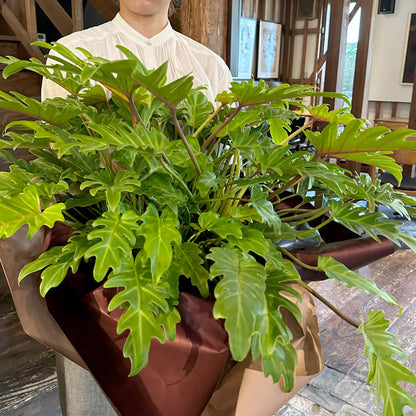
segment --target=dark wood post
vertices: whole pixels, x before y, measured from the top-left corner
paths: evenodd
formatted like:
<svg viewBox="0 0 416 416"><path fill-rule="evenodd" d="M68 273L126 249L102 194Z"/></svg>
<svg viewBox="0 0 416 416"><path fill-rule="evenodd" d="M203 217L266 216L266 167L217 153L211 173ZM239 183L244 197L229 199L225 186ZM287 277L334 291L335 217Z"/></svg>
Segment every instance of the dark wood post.
<svg viewBox="0 0 416 416"><path fill-rule="evenodd" d="M348 24L348 16L349 0L331 0L330 5L331 9L330 20L330 25L327 56L326 71L324 90L328 92L341 92L342 90L347 36ZM340 105L333 99L326 99L323 101L330 105L331 109L337 108Z"/></svg>
<svg viewBox="0 0 416 416"><path fill-rule="evenodd" d="M181 0L181 32L211 49L225 59L227 54L227 28L228 2L223 0L202 0L198 1L190 0Z"/></svg>
<svg viewBox="0 0 416 416"><path fill-rule="evenodd" d="M373 0L361 0L360 2L361 11L360 30L358 43L354 78L352 104L351 112L358 118L366 118L368 110L368 93L370 77L370 67L369 50L373 17Z"/></svg>

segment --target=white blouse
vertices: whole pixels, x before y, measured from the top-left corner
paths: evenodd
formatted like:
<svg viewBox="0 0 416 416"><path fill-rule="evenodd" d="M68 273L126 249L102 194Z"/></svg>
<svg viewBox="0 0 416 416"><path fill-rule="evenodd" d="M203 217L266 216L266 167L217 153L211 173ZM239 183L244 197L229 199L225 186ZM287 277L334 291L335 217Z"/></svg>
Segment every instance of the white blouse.
<svg viewBox="0 0 416 416"><path fill-rule="evenodd" d="M58 41L78 54L81 58L85 56L75 48L83 47L93 54L112 60L126 58L115 45L123 45L133 52L148 69L154 69L168 60L167 81L170 82L190 73L194 76L194 87L206 86L205 94L210 101L214 103L216 94L228 89L232 80L231 74L223 59L206 47L174 30L169 23L162 31L150 39L143 36L127 23L118 13L113 20L98 26L74 33L64 37ZM44 79L42 87L42 100L58 96L66 96L67 92L52 81Z"/></svg>

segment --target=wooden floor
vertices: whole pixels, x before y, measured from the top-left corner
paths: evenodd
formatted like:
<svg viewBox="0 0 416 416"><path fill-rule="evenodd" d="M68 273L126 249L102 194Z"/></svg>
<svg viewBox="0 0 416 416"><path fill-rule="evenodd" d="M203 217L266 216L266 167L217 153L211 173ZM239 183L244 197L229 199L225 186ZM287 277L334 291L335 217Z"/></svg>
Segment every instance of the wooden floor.
<svg viewBox="0 0 416 416"><path fill-rule="evenodd" d="M0 415L5 416L61 416L56 378L55 363L55 356L53 352L25 335L22 330L3 274L0 271Z"/></svg>
<svg viewBox="0 0 416 416"><path fill-rule="evenodd" d="M21 330L4 278L0 272L0 416L61 416L56 379L54 353L27 337ZM358 320L360 315L366 316L368 309L385 308L392 323L391 329L398 337L410 360L410 368L416 373L416 281L416 254L408 250L401 250L388 257L359 270L360 274L376 282L378 286L392 293L399 301L403 310L402 316L398 317L396 307L386 306L382 300L364 295L357 290L341 287L333 281L314 282L314 288L336 303L341 310ZM362 357L363 345L361 335L353 328L342 321L323 305L316 301L318 312L324 356L326 366L350 375L365 382L367 367L367 361ZM415 386L409 389L415 395Z"/></svg>

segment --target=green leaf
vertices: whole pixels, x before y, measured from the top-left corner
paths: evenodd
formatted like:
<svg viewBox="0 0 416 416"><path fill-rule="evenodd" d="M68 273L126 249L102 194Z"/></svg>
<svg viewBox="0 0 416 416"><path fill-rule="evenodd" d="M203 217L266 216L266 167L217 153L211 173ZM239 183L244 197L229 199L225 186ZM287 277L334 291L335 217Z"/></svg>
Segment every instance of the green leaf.
<svg viewBox="0 0 416 416"><path fill-rule="evenodd" d="M210 190L218 190L218 186L219 186L217 177L214 172L206 170L204 170L200 176L198 178L197 183L197 187L201 195L201 197L206 198L208 195Z"/></svg>
<svg viewBox="0 0 416 416"><path fill-rule="evenodd" d="M221 124L223 127L219 133L218 131L218 137L224 137L230 133L235 130L240 130L245 127L252 125L259 122L260 118L259 112L256 108L255 110L251 110L239 112L232 120L231 122L226 125ZM212 131L216 131L219 126L217 125L213 127Z"/></svg>
<svg viewBox="0 0 416 416"><path fill-rule="evenodd" d="M122 353L131 360L131 369L130 376L138 374L147 364L151 340L155 337L160 343L165 343L165 334L159 316L164 315L164 321L171 319L175 324L181 320L176 309L170 306L166 299L170 297L166 286L160 285L154 286L149 265L141 255L137 256L135 261L130 254L122 257L120 264L114 269L105 285L106 288L125 288L113 297L108 306L110 311L119 307L125 309L117 325L118 335L127 330L129 331Z"/></svg>
<svg viewBox="0 0 416 416"><path fill-rule="evenodd" d="M338 127L339 120L336 116L331 123L318 133L309 131L304 132L316 149L318 154L333 157L343 158L376 166L381 169L390 171L400 183L401 179L401 169L396 165L393 158L386 156L396 149L403 149L416 150L416 142L411 140L406 141L405 139L410 136L415 135L415 131L408 129L400 129L392 132L384 126L377 126L364 129L364 120L360 119L351 120L345 127L342 133L338 136Z"/></svg>
<svg viewBox="0 0 416 416"><path fill-rule="evenodd" d="M328 104L324 104L313 107L308 107L308 110L313 117L321 120L325 120L330 122L336 119L338 123L346 125L356 119L352 113L348 112L349 108L341 108L330 111ZM364 120L361 121L364 122Z"/></svg>
<svg viewBox="0 0 416 416"><path fill-rule="evenodd" d="M34 273L41 270L50 265L55 263L58 256L62 255L63 246L56 246L42 253L38 258L31 262L25 265L21 270L18 277L19 284L24 278L30 274Z"/></svg>
<svg viewBox="0 0 416 416"><path fill-rule="evenodd" d="M154 284L157 285L162 275L170 266L172 259L172 244L181 245L181 236L177 228L177 218L173 212L165 207L160 217L155 205L149 205L146 211L141 218L143 222L140 226L137 234L145 236L144 250L151 263L151 268Z"/></svg>
<svg viewBox="0 0 416 416"><path fill-rule="evenodd" d="M70 120L79 115L79 110L69 107L62 107L57 104L57 99L48 99L41 103L37 99L26 97L20 93L14 92L9 94L0 90L0 108L13 111L47 121L53 124L63 126Z"/></svg>
<svg viewBox="0 0 416 416"><path fill-rule="evenodd" d="M134 129L121 121L111 120L109 126L98 123L89 123L88 128L98 133L100 137L90 135L74 133L70 136L75 141L60 145L57 149L61 155L65 154L74 147L78 147L81 151L86 152L100 150L104 150L109 147L113 147L119 150L127 148L131 148L141 152L147 149L152 149L157 153L166 146L168 140L164 134L154 129L147 130L144 126L139 125Z"/></svg>
<svg viewBox="0 0 416 416"><path fill-rule="evenodd" d="M297 353L290 341L280 337L277 340L274 350L271 355L262 358L262 368L265 376L271 376L276 384L279 380L283 375L284 385L283 391L288 392L294 389L295 375L295 370L297 363Z"/></svg>
<svg viewBox="0 0 416 416"><path fill-rule="evenodd" d="M392 358L393 355L404 358L406 354L399 346L395 337L387 331L389 325L389 321L385 319L383 311L370 311L367 322L365 322L361 316L362 323L359 328L365 339L365 352L368 356L370 365L369 375L366 383L376 384L376 398L377 402L383 401L383 416L403 416L403 407L408 406L416 410L416 400L397 383L402 382L407 382L416 385L416 376L397 361Z"/></svg>
<svg viewBox="0 0 416 416"><path fill-rule="evenodd" d="M46 207L43 211L41 206L41 202L38 189L35 187L29 187L21 193L15 196L11 199L0 200L0 212L2 213L0 221L0 237L11 237L22 225L28 224L28 238L32 238L41 227L45 225L52 228L56 221L65 221L62 212L65 207L64 203L60 203Z"/></svg>
<svg viewBox="0 0 416 416"><path fill-rule="evenodd" d="M210 295L208 283L211 277L208 271L203 265L203 260L201 256L202 252L197 244L189 242L186 242L176 247L175 252L175 256L180 266L180 273L188 278L190 278L193 285L198 288L199 291L204 298Z"/></svg>
<svg viewBox="0 0 416 416"><path fill-rule="evenodd" d="M143 181L139 191L141 195L148 196L149 200L161 207L169 207L173 212L177 212L179 207L187 203L187 197L172 183L172 179L168 174L156 172L151 175L150 177Z"/></svg>
<svg viewBox="0 0 416 416"><path fill-rule="evenodd" d="M259 341L260 351L263 358L263 363L269 362L273 369L266 375L272 375L274 382L278 382L283 372L286 373L291 380L288 384L287 392L293 389L293 384L294 372L297 361L297 354L295 348L291 345L292 333L283 320L279 308L275 306L276 300L271 296L275 295L268 290L266 291L267 307L264 312L259 318L257 324L257 329L259 336ZM292 362L293 366L285 365ZM281 302L279 306L285 306ZM287 364L284 360L288 360ZM289 301L286 298L286 303Z"/></svg>
<svg viewBox="0 0 416 416"><path fill-rule="evenodd" d="M251 197L251 201L254 207L262 218L262 222L273 228L274 232L278 235L281 225L281 221L279 216L275 212L273 206L271 202L267 200L268 194L262 191L261 186L255 186L252 190Z"/></svg>
<svg viewBox="0 0 416 416"><path fill-rule="evenodd" d="M206 258L215 261L211 267L211 277L223 276L216 286L215 291L216 300L213 312L215 319L225 318L225 327L229 335L230 350L234 358L239 361L245 358L250 348L251 338L255 332L258 316L262 314L265 307L265 270L253 257L240 253L236 249L214 247Z"/></svg>
<svg viewBox="0 0 416 416"><path fill-rule="evenodd" d="M236 207L232 207L230 210L230 216L233 218L237 219L242 222L249 221L256 221L260 222L262 221L262 217L261 217L256 209L247 205L240 205Z"/></svg>
<svg viewBox="0 0 416 416"><path fill-rule="evenodd" d="M242 149L249 148L253 148L257 143L260 135L261 134L257 132L253 132L251 128L246 128L242 131L237 129L230 132L229 135L231 141L234 148Z"/></svg>
<svg viewBox="0 0 416 416"><path fill-rule="evenodd" d="M402 222L394 220L387 220L383 214L377 212L367 213L366 208L352 203L344 203L341 201L335 201L330 201L331 211L334 218L351 230L361 235L362 231L367 233L373 238L378 241L380 241L377 233L384 236L396 244L401 245L401 241L407 240L404 242L415 251L416 249L416 240L411 236L400 231L396 227Z"/></svg>
<svg viewBox="0 0 416 416"><path fill-rule="evenodd" d="M187 99L183 100L184 111L184 115L188 125L194 128L197 128L204 123L213 111L213 105L201 91L197 91L190 94Z"/></svg>
<svg viewBox="0 0 416 416"><path fill-rule="evenodd" d="M42 270L40 277L41 277L40 292L41 296L45 296L50 289L58 286L65 278L70 268L74 274L78 270L80 259L73 256L77 245L73 244L72 245L60 246L56 246L43 253L35 260L29 263L23 267L19 274L19 282L28 275L37 271Z"/></svg>
<svg viewBox="0 0 416 416"><path fill-rule="evenodd" d="M290 127L286 121L281 119L276 118L274 119L269 120L270 128L270 133L273 140L275 144L280 144L285 141L288 137L288 132L290 132Z"/></svg>
<svg viewBox="0 0 416 416"><path fill-rule="evenodd" d="M259 349L262 357L262 363L264 374L272 376L274 382L278 382L283 376L284 386L284 391L288 392L292 390L294 386L295 376L295 370L297 363L297 352L291 343L292 337L292 333L282 318L281 308L285 308L296 318L298 322L301 322L302 316L300 309L287 295L291 296L301 302L301 296L293 286L286 284L300 279L299 274L291 261L283 258L281 253L271 244L269 250L266 256L266 269L267 273L265 294L267 303L263 313L258 320L257 325Z"/></svg>
<svg viewBox="0 0 416 416"><path fill-rule="evenodd" d="M258 164L259 162L261 166L261 170L263 175L268 169L272 169L276 172L281 173L282 171L283 164L287 164L287 159L286 162L283 158L288 152L291 146L278 146L280 147L275 147L269 151L265 151L262 148L260 152L254 152L256 153Z"/></svg>
<svg viewBox="0 0 416 416"><path fill-rule="evenodd" d="M7 198L11 198L11 197L24 191L24 190L32 180L34 180L37 176L36 174L29 172L16 165L10 165L10 172L0 172L0 196Z"/></svg>
<svg viewBox="0 0 416 416"><path fill-rule="evenodd" d="M318 256L318 267L329 277L347 285L347 287L357 287L369 295L376 295L380 297L390 304L400 307L396 299L384 291L378 288L374 282L366 279L349 269L344 265L331 257L325 256Z"/></svg>
<svg viewBox="0 0 416 416"><path fill-rule="evenodd" d="M116 268L121 263L121 255L126 255L131 252L136 241L135 232L138 227L138 221L140 217L133 211L127 211L122 215L117 211L106 211L101 218L96 219L93 223L94 230L89 233L88 238L91 242L90 248L86 251L85 256L86 260L95 256L95 263L93 272L95 280L102 281L105 277L108 270Z"/></svg>
<svg viewBox="0 0 416 416"><path fill-rule="evenodd" d="M240 238L242 237L241 227L240 223L231 219L227 217L220 217L218 213L210 211L202 213L199 217L198 223L202 230L206 230L211 231L217 234L222 238L224 238L230 235Z"/></svg>
<svg viewBox="0 0 416 416"><path fill-rule="evenodd" d="M111 177L110 173L106 170L102 170L86 176L80 187L81 190L90 187L90 194L95 197L98 191L105 191L106 199L108 204L109 210L114 211L118 209L123 193L133 192L136 187L140 186L140 181L134 176L134 172L130 172L126 170L118 171L114 177Z"/></svg>
<svg viewBox="0 0 416 416"><path fill-rule="evenodd" d="M234 235L228 235L227 239L230 243L235 245L241 249L245 253L253 252L259 255L264 257L269 253L270 247L270 240L268 240L264 237L263 233L258 230L243 226L241 230L242 232L240 239Z"/></svg>

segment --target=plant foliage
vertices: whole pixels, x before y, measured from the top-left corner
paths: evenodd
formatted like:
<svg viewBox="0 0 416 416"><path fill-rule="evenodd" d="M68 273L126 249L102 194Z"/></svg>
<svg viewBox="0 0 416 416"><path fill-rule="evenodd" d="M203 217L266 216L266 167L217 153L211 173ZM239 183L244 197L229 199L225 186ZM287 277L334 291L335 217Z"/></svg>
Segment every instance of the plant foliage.
<svg viewBox="0 0 416 416"><path fill-rule="evenodd" d="M59 44L40 44L53 50L47 66L35 59L24 61L11 57L1 59L6 77L24 69L33 71L55 82L65 90L69 97L49 99L41 103L17 93L0 93L0 108L13 110L31 117L31 121L16 121L8 125L1 141L1 156L11 163L10 171L0 173L0 237L8 237L27 223L29 239L41 227L63 222L73 228L73 234L65 245L52 248L22 269L19 279L40 270L42 296L61 283L69 270L75 273L82 262L94 259L94 278L111 288L121 288L109 304L110 309L121 307L124 311L118 325L118 332L130 331L123 352L131 361L131 375L146 367L151 340L175 339L175 324L181 319L175 307L179 294L179 282L185 279L203 296L215 296L214 317L224 319L233 358L241 361L251 351L254 357L261 357L264 372L277 382L282 376L286 392L293 387L297 356L291 343L292 335L282 316L281 309L285 308L301 321L300 309L284 294L299 295L292 283L302 280L293 262L326 273L328 277L396 304L392 297L331 258L321 258L316 266L305 265L287 252L280 241L314 238L321 244L320 229L334 220L359 235L364 233L379 241L380 235L416 250L416 240L396 228L402 222L386 220L376 209L380 204L390 207L410 219L414 214L414 200L393 191L392 187L351 174L327 159L340 158L369 164L389 170L401 181L401 169L390 156L394 149L416 149L416 141L405 140L416 132L409 130L391 131L382 127L370 127L344 110L329 111L325 105L313 106L304 103L323 95L310 86L285 84L270 88L263 82L233 83L230 91L218 95L215 106L207 100L200 88L194 90L192 76L186 76L170 83L166 82L167 64L149 71L128 49L120 47L126 58L110 62L80 49L81 57ZM369 381L377 383L377 398L385 400L385 415L400 415L405 404L415 407L413 399L397 387L397 380L416 381L413 375L392 358L393 354L403 357L403 352L386 332L387 322L376 312L371 312L368 323L361 327L370 361ZM303 129L313 148L294 152L290 143ZM27 148L36 157L30 162L16 159L8 149ZM290 124L304 112L309 119L304 126L293 132ZM292 207L278 204L288 198L288 190L298 202ZM317 120L326 123L321 130L307 130Z"/></svg>

